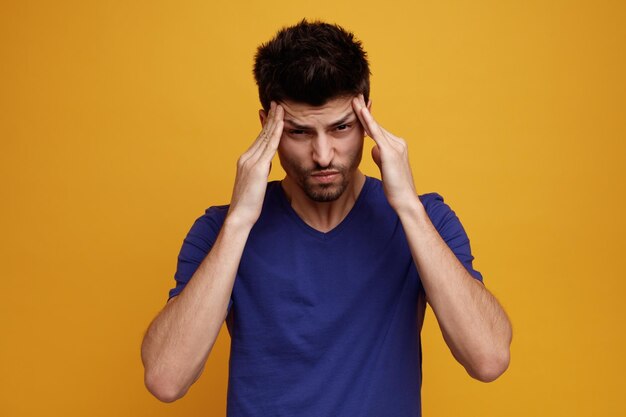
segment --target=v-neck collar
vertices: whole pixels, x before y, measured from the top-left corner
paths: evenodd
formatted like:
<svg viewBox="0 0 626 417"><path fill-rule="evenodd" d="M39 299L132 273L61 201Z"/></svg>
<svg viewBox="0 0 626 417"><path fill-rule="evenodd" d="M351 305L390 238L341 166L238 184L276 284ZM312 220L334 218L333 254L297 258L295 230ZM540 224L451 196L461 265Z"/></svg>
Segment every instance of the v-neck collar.
<svg viewBox="0 0 626 417"><path fill-rule="evenodd" d="M353 206L345 217L332 229L327 232L320 231L307 224L296 212L291 205L284 191L280 181L276 181L277 193L283 207L286 211L289 217L304 231L308 234L320 240L328 240L339 234L351 221L357 214L361 205L362 205L366 195L371 187L371 179L369 176L365 176L365 181L355 201Z"/></svg>

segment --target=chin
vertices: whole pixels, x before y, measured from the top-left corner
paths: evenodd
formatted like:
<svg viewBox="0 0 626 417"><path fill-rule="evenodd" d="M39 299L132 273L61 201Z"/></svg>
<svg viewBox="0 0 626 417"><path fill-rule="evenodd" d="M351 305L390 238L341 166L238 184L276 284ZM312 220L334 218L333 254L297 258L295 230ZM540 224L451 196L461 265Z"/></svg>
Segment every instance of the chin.
<svg viewBox="0 0 626 417"><path fill-rule="evenodd" d="M302 188L305 194L312 200L316 202L331 202L336 200L341 197L347 188L349 182L342 176L342 180L336 184L321 184L311 185L305 183Z"/></svg>
<svg viewBox="0 0 626 417"><path fill-rule="evenodd" d="M343 190L332 190L317 192L310 192L309 190L305 190L306 195L312 200L316 202L330 202L335 201L343 194Z"/></svg>

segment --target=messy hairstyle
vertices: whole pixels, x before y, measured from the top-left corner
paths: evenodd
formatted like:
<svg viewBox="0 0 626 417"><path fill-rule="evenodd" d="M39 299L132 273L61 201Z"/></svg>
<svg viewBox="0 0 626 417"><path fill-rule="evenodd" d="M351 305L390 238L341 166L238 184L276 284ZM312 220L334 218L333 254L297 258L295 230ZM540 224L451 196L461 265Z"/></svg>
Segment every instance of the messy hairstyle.
<svg viewBox="0 0 626 417"><path fill-rule="evenodd" d="M318 21L308 22L304 19L296 25L280 29L274 38L258 47L255 57L253 73L258 86L260 102L265 110L269 109L271 101L288 100L319 106L338 96L363 94L367 103L369 96L369 81L370 71L366 53L363 49L360 41L356 40L353 34L339 26Z"/></svg>

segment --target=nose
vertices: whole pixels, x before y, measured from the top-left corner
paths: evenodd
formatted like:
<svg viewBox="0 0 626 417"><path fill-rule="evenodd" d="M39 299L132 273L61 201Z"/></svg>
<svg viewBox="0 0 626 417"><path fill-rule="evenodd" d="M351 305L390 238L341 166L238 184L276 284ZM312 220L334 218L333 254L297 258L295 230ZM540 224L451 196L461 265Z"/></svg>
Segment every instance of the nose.
<svg viewBox="0 0 626 417"><path fill-rule="evenodd" d="M334 156L334 147L332 138L324 134L319 134L312 142L312 155L313 161L321 167L325 167L329 166Z"/></svg>

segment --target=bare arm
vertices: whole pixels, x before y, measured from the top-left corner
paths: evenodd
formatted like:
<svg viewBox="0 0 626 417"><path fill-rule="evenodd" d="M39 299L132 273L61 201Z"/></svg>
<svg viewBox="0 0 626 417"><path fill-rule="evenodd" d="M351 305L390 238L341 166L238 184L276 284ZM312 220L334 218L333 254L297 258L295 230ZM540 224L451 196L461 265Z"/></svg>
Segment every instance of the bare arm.
<svg viewBox="0 0 626 417"><path fill-rule="evenodd" d="M443 240L431 222L421 203L417 200L414 210L403 212L400 216L426 295L426 299L431 306L442 331L443 336L453 355L465 368L470 376L484 382L493 381L507 369L510 358L509 348L512 336L511 326L508 317L494 296L479 281L472 277Z"/></svg>
<svg viewBox="0 0 626 417"><path fill-rule="evenodd" d="M380 169L386 197L400 218L425 291L426 299L433 309L445 340L453 355L465 368L471 376L485 382L494 380L505 371L509 364L512 330L508 317L494 296L479 282L470 275L443 240L431 222L415 191L406 142L388 132L374 120L363 99L361 95L353 100L353 107L368 134L376 143L371 155Z"/></svg>
<svg viewBox="0 0 626 417"><path fill-rule="evenodd" d="M169 301L148 327L141 347L145 384L149 391L159 399L166 402L172 402L182 397L199 377L226 317L228 304L243 251L251 229L260 215L272 158L276 152L282 132L283 120L283 107L273 105L262 130L255 142L239 159L237 167L237 176L228 214L213 246L181 293Z"/></svg>
<svg viewBox="0 0 626 417"><path fill-rule="evenodd" d="M215 243L182 292L170 300L149 326L142 344L142 358L145 369L145 383L150 392L162 401L171 402L183 396L200 374L226 317L227 309L236 273L249 231L243 228L225 221Z"/></svg>

